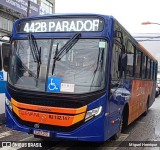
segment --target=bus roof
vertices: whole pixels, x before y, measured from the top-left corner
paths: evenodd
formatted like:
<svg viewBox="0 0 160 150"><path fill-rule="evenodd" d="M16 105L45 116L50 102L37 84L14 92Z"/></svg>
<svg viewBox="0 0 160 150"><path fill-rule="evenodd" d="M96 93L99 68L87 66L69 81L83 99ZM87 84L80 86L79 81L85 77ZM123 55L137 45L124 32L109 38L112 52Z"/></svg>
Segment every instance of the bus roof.
<svg viewBox="0 0 160 150"><path fill-rule="evenodd" d="M34 19L43 18L58 17L66 17L71 16L73 17L76 16L74 17L79 16L97 16L102 17L106 18L104 17L115 18L111 15L107 15L99 14L94 13L96 14L92 13L70 13L66 14L51 14L43 15L33 16L17 19L19 20Z"/></svg>
<svg viewBox="0 0 160 150"><path fill-rule="evenodd" d="M137 47L143 50L144 54L145 53L155 61L158 62L156 58L145 48L139 43L138 43Z"/></svg>

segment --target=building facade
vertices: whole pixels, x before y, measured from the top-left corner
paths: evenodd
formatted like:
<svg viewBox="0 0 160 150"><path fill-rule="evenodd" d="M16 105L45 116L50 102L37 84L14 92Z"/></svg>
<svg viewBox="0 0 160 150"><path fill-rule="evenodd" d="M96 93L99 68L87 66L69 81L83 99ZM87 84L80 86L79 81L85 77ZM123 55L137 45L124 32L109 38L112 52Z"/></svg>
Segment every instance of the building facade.
<svg viewBox="0 0 160 150"><path fill-rule="evenodd" d="M2 37L10 34L12 30L12 26L14 21L20 18L28 16L38 15L51 14L55 13L55 0L1 0L0 3L0 38Z"/></svg>

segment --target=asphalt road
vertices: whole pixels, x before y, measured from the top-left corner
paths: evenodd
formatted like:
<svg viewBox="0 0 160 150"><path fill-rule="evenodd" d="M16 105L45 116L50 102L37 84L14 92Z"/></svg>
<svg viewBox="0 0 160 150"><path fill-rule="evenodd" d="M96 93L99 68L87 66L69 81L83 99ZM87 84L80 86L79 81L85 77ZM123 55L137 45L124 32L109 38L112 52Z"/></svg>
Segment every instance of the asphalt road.
<svg viewBox="0 0 160 150"><path fill-rule="evenodd" d="M36 138L33 137L33 135L29 135L25 133L16 131L14 131L6 127L5 126L4 120L4 116L1 116L0 123L0 142L1 146L3 141L3 145L8 144L4 142L9 142L8 145L11 142L16 141L16 145L13 146L15 147L6 147L0 148L0 150L16 150L18 149L23 150L32 149L30 150L35 150L35 147L31 147L36 145L39 146L37 149L44 150L48 149L51 150L75 150L73 149L79 150L83 149L92 150L128 150L126 149L133 150L137 149L144 150L160 150L160 96L158 97L157 97L153 105L152 106L149 110L147 116L142 116L138 118L135 122L128 126L125 130L121 135L119 139L115 141L109 140L104 143L93 143L66 141L52 141L52 147L48 146L50 143L50 141L46 141ZM42 143L47 147L41 147L41 143Z"/></svg>

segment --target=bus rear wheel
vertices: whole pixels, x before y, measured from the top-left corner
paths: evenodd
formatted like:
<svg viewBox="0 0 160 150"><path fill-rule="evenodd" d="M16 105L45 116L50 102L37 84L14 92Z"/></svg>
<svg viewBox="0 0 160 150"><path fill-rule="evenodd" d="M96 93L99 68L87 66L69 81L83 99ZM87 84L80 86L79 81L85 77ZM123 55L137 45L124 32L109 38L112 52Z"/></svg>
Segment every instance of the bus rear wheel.
<svg viewBox="0 0 160 150"><path fill-rule="evenodd" d="M149 107L149 99L148 99L146 104L145 111L143 114L145 117L147 115Z"/></svg>

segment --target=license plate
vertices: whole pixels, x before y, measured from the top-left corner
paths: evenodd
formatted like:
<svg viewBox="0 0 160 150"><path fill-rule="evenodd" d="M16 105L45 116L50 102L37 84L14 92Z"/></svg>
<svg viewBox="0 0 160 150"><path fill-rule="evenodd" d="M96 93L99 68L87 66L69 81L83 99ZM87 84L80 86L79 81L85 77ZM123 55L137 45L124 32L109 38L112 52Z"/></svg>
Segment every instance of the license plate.
<svg viewBox="0 0 160 150"><path fill-rule="evenodd" d="M45 137L50 137L50 132L38 130L34 130L34 135L37 135Z"/></svg>

